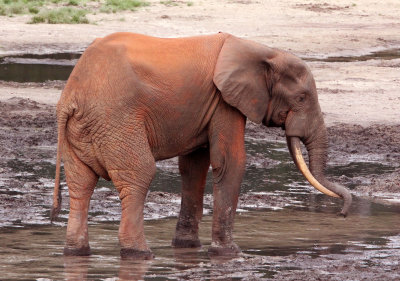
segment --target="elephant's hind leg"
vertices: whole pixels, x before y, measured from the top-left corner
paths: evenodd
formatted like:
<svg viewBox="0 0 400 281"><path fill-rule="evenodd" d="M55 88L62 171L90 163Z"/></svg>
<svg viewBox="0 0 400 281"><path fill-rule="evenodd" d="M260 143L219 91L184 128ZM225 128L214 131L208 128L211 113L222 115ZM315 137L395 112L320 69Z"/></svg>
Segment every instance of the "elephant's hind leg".
<svg viewBox="0 0 400 281"><path fill-rule="evenodd" d="M89 202L95 186L98 180L98 175L95 174L92 169L82 162L71 149L67 149L64 153L64 166L70 199L70 211L68 221L66 240L66 244L64 250L64 255L72 255L79 256L90 255L90 251L88 233L88 227L87 222L88 216Z"/></svg>
<svg viewBox="0 0 400 281"><path fill-rule="evenodd" d="M144 233L144 223L143 214L144 204L149 186L155 174L156 170L155 161L147 142L143 139L142 141L138 140L134 141L126 137L123 143L113 144L109 151L113 158L108 160L108 172L115 186L118 191L122 206L122 211L119 232L119 239L121 247L121 258L153 259L153 255L147 244Z"/></svg>
<svg viewBox="0 0 400 281"><path fill-rule="evenodd" d="M179 248L191 248L200 247L201 245L198 235L198 225L202 217L203 211L203 196L207 173L210 165L209 149L201 148L187 155L179 157L179 168L182 179L182 196L181 207L178 221L177 223L175 237L172 242L172 246Z"/></svg>

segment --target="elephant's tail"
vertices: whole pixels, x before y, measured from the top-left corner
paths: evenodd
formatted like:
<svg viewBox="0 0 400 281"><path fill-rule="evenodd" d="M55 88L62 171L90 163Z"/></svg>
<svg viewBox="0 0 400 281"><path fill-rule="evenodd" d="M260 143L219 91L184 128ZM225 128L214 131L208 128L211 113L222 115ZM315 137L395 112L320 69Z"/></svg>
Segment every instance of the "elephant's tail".
<svg viewBox="0 0 400 281"><path fill-rule="evenodd" d="M68 119L70 115L68 111L62 110L58 104L57 109L57 113L58 133L57 152L56 165L55 184L53 194L53 203L50 215L51 223L56 219L61 209L62 198L60 182L61 162L61 153L65 137L66 126Z"/></svg>

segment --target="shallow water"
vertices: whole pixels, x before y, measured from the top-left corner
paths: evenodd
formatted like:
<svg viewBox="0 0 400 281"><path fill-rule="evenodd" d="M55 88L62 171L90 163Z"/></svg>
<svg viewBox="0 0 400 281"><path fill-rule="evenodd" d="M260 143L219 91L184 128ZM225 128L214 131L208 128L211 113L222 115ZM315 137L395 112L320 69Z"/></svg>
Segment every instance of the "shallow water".
<svg viewBox="0 0 400 281"><path fill-rule="evenodd" d="M65 227L49 226L28 227L23 229L9 228L1 229L2 246L0 248L0 274L4 280L21 279L32 280L42 278L80 280L84 279L93 280L141 279L150 280L158 280L188 278L212 279L220 277L238 279L243 277L272 278L277 272L294 269L279 266L287 256L295 254L315 257L341 254L352 255L363 252L373 255L380 251L382 259L387 248L400 250L398 216L389 209L373 208L368 215L357 212L346 219L339 218L331 214L287 209L276 211L251 211L237 215L235 223L235 240L244 252L243 256L229 261L211 260L206 252L210 242L210 216L205 217L200 227L200 235L203 245L203 249L174 250L170 245L174 230L176 219L151 220L146 222L145 231L150 246L156 257L154 261L121 261L119 257L119 249L117 237L118 225L114 223L102 223L90 226L89 230L92 252L91 257L66 257L62 255L65 231ZM261 263L258 257L263 258Z"/></svg>

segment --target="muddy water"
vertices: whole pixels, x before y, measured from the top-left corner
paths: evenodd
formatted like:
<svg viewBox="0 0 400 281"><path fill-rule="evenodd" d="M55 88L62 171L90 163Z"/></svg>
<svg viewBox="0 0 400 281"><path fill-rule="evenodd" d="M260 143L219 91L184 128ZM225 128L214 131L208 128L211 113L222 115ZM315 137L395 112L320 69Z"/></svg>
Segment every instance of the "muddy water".
<svg viewBox="0 0 400 281"><path fill-rule="evenodd" d="M387 255L386 250L400 250L398 215L387 209L377 208L367 215L360 213L353 213L351 217L344 219L322 213L287 209L279 211L252 211L239 214L236 219L235 238L245 254L241 257L228 261L210 260L205 251L210 243L210 217L206 216L201 225L201 240L204 248L197 250L175 250L169 246L177 219L150 220L146 222L145 230L150 246L157 258L152 261L121 261L119 257L119 248L117 238L118 225L114 223L102 223L89 227L92 251L92 257L72 258L61 256L66 227L47 226L0 230L2 240L0 270L2 279L7 280L17 279L36 280L40 278L80 280L86 278L90 280L116 280L120 278L128 280L143 279L147 280L184 279L214 279L231 277L234 281L244 277L261 278L272 278L280 272L299 270L294 267L280 266L291 255L303 255L315 258L320 256L351 255L365 253L365 267L376 258L381 259Z"/></svg>

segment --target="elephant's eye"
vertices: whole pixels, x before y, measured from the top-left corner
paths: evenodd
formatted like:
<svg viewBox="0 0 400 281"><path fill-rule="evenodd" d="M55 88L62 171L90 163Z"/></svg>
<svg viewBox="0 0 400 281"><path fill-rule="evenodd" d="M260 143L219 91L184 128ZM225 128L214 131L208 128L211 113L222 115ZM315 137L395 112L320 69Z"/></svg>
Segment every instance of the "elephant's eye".
<svg viewBox="0 0 400 281"><path fill-rule="evenodd" d="M297 97L297 102L301 103L304 102L305 98L305 95L299 95L301 96Z"/></svg>

